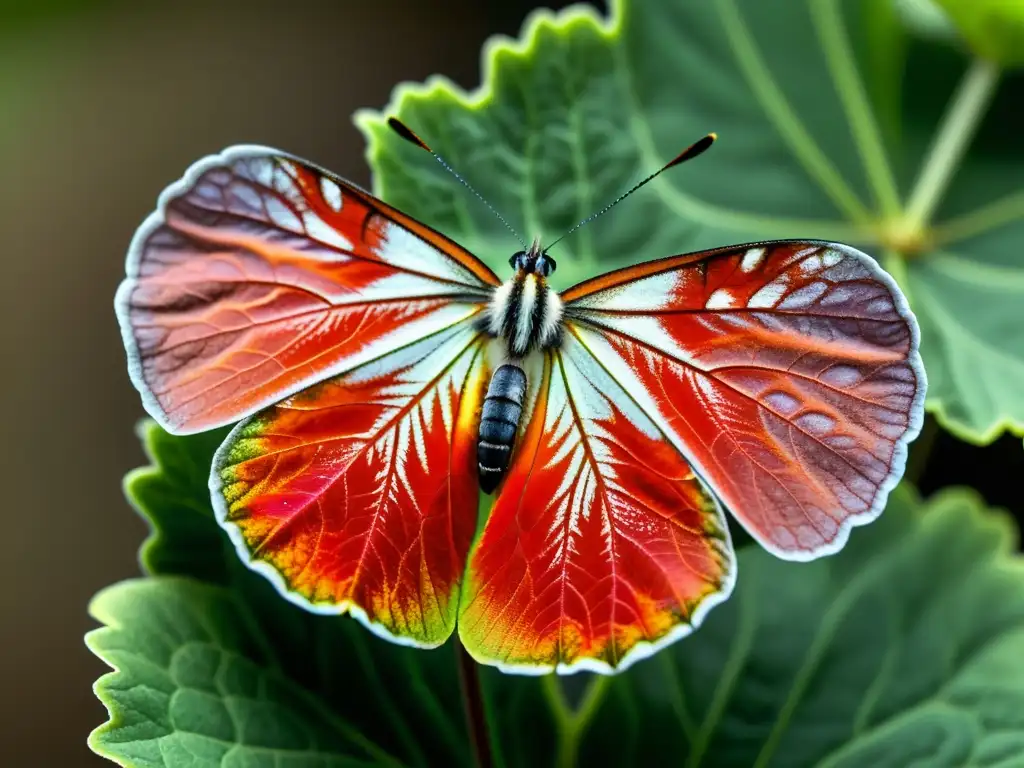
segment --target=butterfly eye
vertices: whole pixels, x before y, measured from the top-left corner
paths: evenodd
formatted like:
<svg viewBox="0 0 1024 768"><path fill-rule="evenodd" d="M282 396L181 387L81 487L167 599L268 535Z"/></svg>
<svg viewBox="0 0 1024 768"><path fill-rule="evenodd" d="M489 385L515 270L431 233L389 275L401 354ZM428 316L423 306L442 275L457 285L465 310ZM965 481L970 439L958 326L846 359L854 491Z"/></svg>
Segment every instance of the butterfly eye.
<svg viewBox="0 0 1024 768"><path fill-rule="evenodd" d="M557 265L555 260L551 257L543 253L537 260L535 268L536 272L543 277L547 277L555 271Z"/></svg>
<svg viewBox="0 0 1024 768"><path fill-rule="evenodd" d="M516 252L510 257L509 262L510 267L517 269L520 265L520 259L523 255L522 252Z"/></svg>

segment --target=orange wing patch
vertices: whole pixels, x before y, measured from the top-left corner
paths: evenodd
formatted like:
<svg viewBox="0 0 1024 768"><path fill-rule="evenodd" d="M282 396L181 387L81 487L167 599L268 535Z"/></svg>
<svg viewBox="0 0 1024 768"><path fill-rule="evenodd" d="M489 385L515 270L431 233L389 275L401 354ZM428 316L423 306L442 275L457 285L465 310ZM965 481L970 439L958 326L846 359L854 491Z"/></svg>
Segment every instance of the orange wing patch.
<svg viewBox="0 0 1024 768"><path fill-rule="evenodd" d="M459 616L459 636L475 659L514 671L620 670L691 630L710 607L728 596L733 580L732 552L724 519L687 464L578 342L568 337L562 351L548 356L533 414L482 535L472 553Z"/></svg>
<svg viewBox="0 0 1024 768"><path fill-rule="evenodd" d="M150 413L165 427L177 433L200 431L236 420L324 378L338 374L475 315L498 280L488 268L457 245L342 180L300 160L264 148L238 147L199 162L161 196L158 209L138 231L130 249L126 277L115 300L133 379Z"/></svg>
<svg viewBox="0 0 1024 768"><path fill-rule="evenodd" d="M452 632L466 555L475 530L478 492L475 465L475 424L488 378L482 348L468 328L442 333L337 379L330 379L255 416L236 427L216 455L211 484L220 519L236 543L244 561L267 575L285 596L311 610L329 613L350 612L373 630L399 642L431 647L442 643Z"/></svg>

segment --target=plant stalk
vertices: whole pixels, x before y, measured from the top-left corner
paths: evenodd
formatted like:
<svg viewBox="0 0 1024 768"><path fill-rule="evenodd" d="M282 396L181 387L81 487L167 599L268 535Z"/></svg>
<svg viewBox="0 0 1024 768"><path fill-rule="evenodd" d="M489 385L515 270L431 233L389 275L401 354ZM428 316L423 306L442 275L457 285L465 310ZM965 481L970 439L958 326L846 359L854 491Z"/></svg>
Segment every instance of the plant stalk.
<svg viewBox="0 0 1024 768"><path fill-rule="evenodd" d="M954 172L972 140L994 92L1001 72L997 65L987 60L974 59L954 94L927 156L920 175L910 195L903 222L907 231L920 231L930 220L943 195Z"/></svg>
<svg viewBox="0 0 1024 768"><path fill-rule="evenodd" d="M973 236L1008 224L1024 217L1024 190L1018 190L935 227L932 232L932 242L937 247Z"/></svg>
<svg viewBox="0 0 1024 768"><path fill-rule="evenodd" d="M888 218L900 214L900 201L896 182L888 160L878 124L856 65L851 45L845 29L838 0L821 0L810 4L811 15L818 32L822 49L838 95L842 103L869 182L884 216Z"/></svg>
<svg viewBox="0 0 1024 768"><path fill-rule="evenodd" d="M590 722L598 710L608 689L611 679L608 675L594 674L591 678L577 708L570 707L562 692L558 676L554 674L543 677L542 684L552 710L559 735L559 745L555 765L559 768L576 768L578 760L579 744Z"/></svg>
<svg viewBox="0 0 1024 768"><path fill-rule="evenodd" d="M456 640L460 687L474 759L474 765L478 768L492 768L493 760L489 730L479 673L478 665L468 653L462 643Z"/></svg>

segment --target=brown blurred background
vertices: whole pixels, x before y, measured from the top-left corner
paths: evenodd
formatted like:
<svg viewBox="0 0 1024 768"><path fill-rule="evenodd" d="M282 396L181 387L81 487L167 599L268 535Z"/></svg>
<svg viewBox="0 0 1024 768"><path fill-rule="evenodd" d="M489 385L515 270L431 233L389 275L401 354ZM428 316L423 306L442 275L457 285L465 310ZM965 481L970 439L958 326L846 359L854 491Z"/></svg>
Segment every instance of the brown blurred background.
<svg viewBox="0 0 1024 768"><path fill-rule="evenodd" d="M517 34L532 2L377 0L373 2L181 2L148 5L134 2L0 2L0 348L3 372L0 376L0 480L3 490L3 555L0 562L0 766L109 766L87 750L87 732L106 718L90 687L106 668L86 651L81 636L93 626L85 611L90 596L106 584L137 574L136 550L146 531L121 497L121 477L144 460L132 427L144 412L128 378L112 305L129 239L162 190L198 157L236 142L269 144L308 157L362 184L369 184L363 140L349 119L355 108L385 106L394 84L441 72L467 88L478 84L480 45L492 33Z"/></svg>
<svg viewBox="0 0 1024 768"><path fill-rule="evenodd" d="M106 766L84 746L87 732L106 718L90 687L106 668L86 651L81 636L93 626L85 611L90 596L108 583L137 574L136 550L146 531L120 494L123 473L144 461L132 427L144 413L128 378L112 305L128 241L162 189L198 157L236 142L268 143L316 161L361 184L369 183L362 138L349 119L357 107L384 107L394 84L442 72L467 88L478 84L480 46L491 33L516 34L532 3L528 0L419 2L412 0L314 2L177 2L160 6L117 0L0 1L0 349L2 353L0 451L4 554L0 561L0 766ZM923 482L927 491L939 483L966 482L978 485L993 503L1021 506L1006 467L1021 467L1019 439L1007 437L983 452L942 436Z"/></svg>

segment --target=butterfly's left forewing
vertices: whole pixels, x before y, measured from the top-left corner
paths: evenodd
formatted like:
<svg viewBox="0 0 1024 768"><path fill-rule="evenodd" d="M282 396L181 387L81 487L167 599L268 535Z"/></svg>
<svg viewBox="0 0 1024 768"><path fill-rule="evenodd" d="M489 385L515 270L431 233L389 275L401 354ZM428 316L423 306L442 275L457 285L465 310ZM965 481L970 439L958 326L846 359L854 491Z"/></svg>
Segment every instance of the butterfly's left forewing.
<svg viewBox="0 0 1024 768"><path fill-rule="evenodd" d="M605 672L620 670L691 630L711 606L729 596L734 566L725 522L712 497L705 492L688 464L574 336L564 338L560 350L547 353L542 373L535 377L531 417L516 446L513 461L469 562L460 609L459 635L466 648L479 661L500 666L508 671L534 673L587 669Z"/></svg>
<svg viewBox="0 0 1024 768"><path fill-rule="evenodd" d="M917 324L895 282L866 255L836 243L782 241L733 247L666 259L615 272L581 284L565 293L567 322L647 414L690 461L709 486L761 544L783 558L806 560L836 550L843 544L851 526L874 519L903 470L907 444L921 428L926 381L919 353Z"/></svg>
<svg viewBox="0 0 1024 768"><path fill-rule="evenodd" d="M475 530L478 492L475 462L476 420L488 379L483 344L471 327L446 330L346 374L318 384L242 422L234 429L216 455L210 485L219 519L231 535L243 560L268 576L283 595L306 608L323 613L351 613L370 628L394 641L430 647L442 643L453 630L466 555Z"/></svg>
<svg viewBox="0 0 1024 768"><path fill-rule="evenodd" d="M274 149L239 146L199 161L161 195L157 209L138 230L128 253L127 274L115 301L133 379L149 412L168 430L180 433L200 431L233 422L329 376L336 375L475 315L498 280L480 261L454 243L325 170Z"/></svg>

